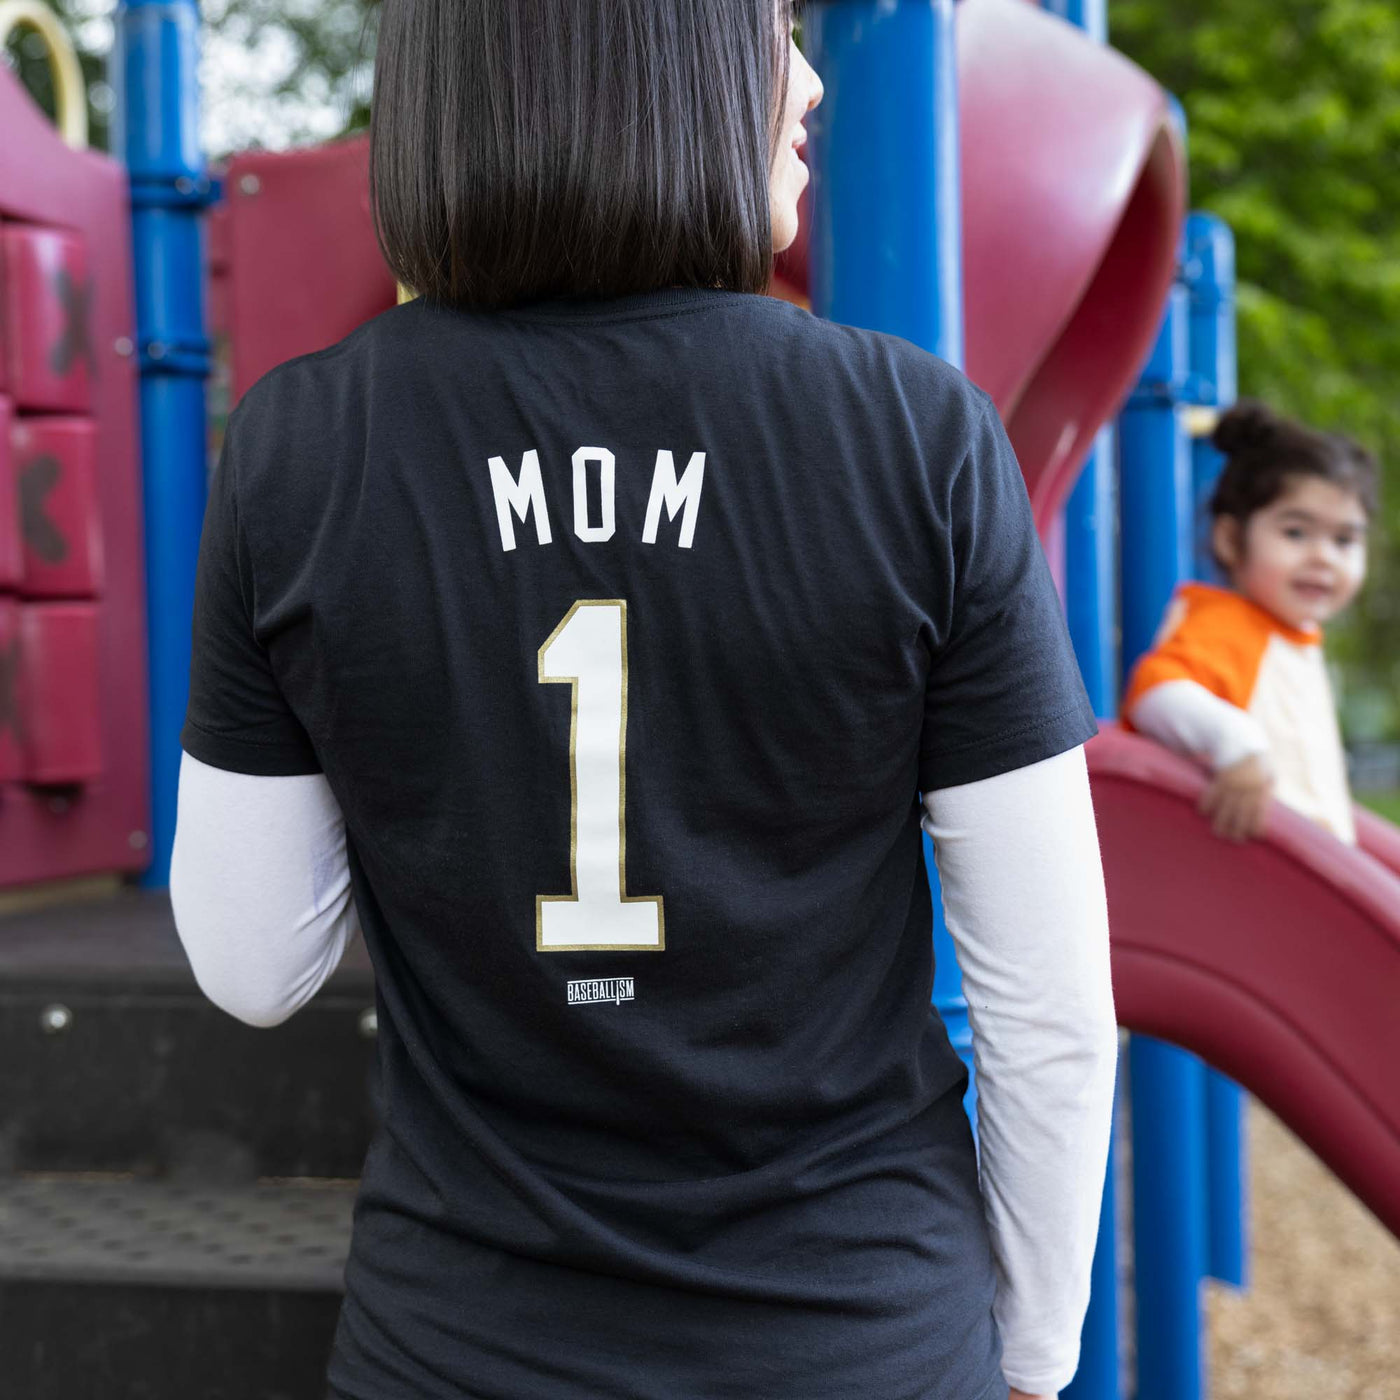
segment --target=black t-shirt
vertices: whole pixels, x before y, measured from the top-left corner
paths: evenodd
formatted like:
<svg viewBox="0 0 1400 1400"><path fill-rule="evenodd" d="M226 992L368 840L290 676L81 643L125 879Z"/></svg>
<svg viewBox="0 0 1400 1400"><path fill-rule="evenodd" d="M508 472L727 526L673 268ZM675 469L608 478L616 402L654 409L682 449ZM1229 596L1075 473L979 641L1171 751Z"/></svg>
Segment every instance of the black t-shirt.
<svg viewBox="0 0 1400 1400"><path fill-rule="evenodd" d="M384 1120L365 1165L329 1382L346 1400L697 1400L719 1398L982 1400L1003 1396L991 1260L962 1095L967 1076L931 1006L931 904L922 860L917 791L981 780L1082 744L1095 729L1012 450L988 397L938 359L900 339L831 323L775 299L723 291L671 289L610 300L544 303L486 316L413 302L378 315L331 348L284 363L257 382L231 416L201 542L186 750L206 763L255 775L325 773L345 816L354 896L376 972Z"/></svg>

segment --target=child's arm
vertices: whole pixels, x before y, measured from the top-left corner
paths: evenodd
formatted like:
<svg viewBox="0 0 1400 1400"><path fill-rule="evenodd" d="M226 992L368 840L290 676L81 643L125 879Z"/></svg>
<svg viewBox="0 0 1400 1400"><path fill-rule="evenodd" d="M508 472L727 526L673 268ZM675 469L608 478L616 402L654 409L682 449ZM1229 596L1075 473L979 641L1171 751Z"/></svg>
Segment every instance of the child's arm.
<svg viewBox="0 0 1400 1400"><path fill-rule="evenodd" d="M972 1031L978 1093L979 1174L998 1284L994 1313L1002 1338L1004 1375L1010 1385L1031 1395L1052 1395L1070 1382L1077 1369L1081 1329L1087 1304L1113 1110L1118 1041L1110 971L1107 912L1102 868L1084 753L1079 748L988 779L925 793L924 827L933 839L948 927L956 947Z"/></svg>
<svg viewBox="0 0 1400 1400"><path fill-rule="evenodd" d="M1129 707L1126 715L1136 729L1177 752L1206 765L1215 776L1201 799L1200 809L1219 836L1240 841L1262 834L1274 780L1267 737L1253 716L1189 679L1166 680L1143 691Z"/></svg>
<svg viewBox="0 0 1400 1400"><path fill-rule="evenodd" d="M1267 755L1269 746L1262 726L1244 710L1216 696L1196 681L1178 678L1155 685L1144 691L1128 709L1127 716L1135 728L1175 751L1206 765L1215 774L1253 755Z"/></svg>

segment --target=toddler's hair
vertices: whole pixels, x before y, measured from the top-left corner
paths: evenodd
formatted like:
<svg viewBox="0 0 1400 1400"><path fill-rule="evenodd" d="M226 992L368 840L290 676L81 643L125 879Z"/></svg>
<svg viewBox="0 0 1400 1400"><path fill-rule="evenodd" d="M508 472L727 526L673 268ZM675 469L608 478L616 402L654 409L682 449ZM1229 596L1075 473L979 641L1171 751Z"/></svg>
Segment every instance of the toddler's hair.
<svg viewBox="0 0 1400 1400"><path fill-rule="evenodd" d="M1210 440L1228 458L1209 504L1212 517L1230 516L1244 524L1253 514L1268 507L1283 494L1292 478L1319 477L1355 494L1371 519L1378 510L1378 468L1375 458L1359 444L1344 435L1323 432L1279 415L1260 401L1241 399L1220 418Z"/></svg>

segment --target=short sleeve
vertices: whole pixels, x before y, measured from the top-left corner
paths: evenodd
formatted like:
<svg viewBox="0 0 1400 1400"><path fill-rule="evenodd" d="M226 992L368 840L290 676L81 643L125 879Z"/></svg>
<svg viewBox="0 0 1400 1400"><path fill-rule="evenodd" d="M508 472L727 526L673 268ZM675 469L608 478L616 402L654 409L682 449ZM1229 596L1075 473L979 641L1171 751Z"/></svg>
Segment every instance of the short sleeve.
<svg viewBox="0 0 1400 1400"><path fill-rule="evenodd" d="M1035 528L1023 478L1009 439L990 400L986 400L967 451L951 484L948 510L951 546L952 597L945 634L930 661L920 753L920 790L925 791L974 782L1035 763L1085 743L1098 728L1072 647L1062 607Z"/></svg>
<svg viewBox="0 0 1400 1400"><path fill-rule="evenodd" d="M184 750L208 765L233 772L269 776L310 774L322 771L307 733L290 709L274 677L267 651L254 635L254 589L249 551L242 527L238 499L238 411L228 421L218 464L211 478L196 571L188 706L180 738Z"/></svg>
<svg viewBox="0 0 1400 1400"><path fill-rule="evenodd" d="M1167 682L1185 680L1195 682L1215 696L1241 709L1248 709L1271 634L1241 600L1216 596L1215 605L1195 606L1181 592L1173 600L1151 650L1142 656L1131 672L1123 701L1124 714L1132 710L1147 692Z"/></svg>

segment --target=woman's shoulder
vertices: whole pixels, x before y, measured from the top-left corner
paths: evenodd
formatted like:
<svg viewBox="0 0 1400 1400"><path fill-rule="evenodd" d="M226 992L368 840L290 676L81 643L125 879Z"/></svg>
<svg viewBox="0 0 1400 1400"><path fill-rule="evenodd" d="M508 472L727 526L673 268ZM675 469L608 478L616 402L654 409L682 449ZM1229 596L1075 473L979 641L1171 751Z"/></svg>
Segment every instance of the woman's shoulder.
<svg viewBox="0 0 1400 1400"><path fill-rule="evenodd" d="M822 405L860 405L866 413L920 443L941 459L960 460L980 423L997 412L990 396L953 364L901 335L822 318L796 305L755 296L754 302L776 302L772 307L751 307L754 324L766 325L775 342L765 345L767 359L791 368L791 379L807 386Z"/></svg>
<svg viewBox="0 0 1400 1400"><path fill-rule="evenodd" d="M396 334L401 335L407 330L406 318L411 303L389 308L359 323L338 340L327 346L292 356L279 362L260 374L241 395L230 416L255 417L286 408L288 397L304 392L308 386L321 386L331 381L353 376L357 364L366 361L377 347Z"/></svg>
<svg viewBox="0 0 1400 1400"><path fill-rule="evenodd" d="M367 437L371 406L368 387L383 335L376 323L405 310L399 306L361 323L332 345L288 358L262 373L249 385L231 409L224 430L224 453L235 466L240 509L258 523L301 521L321 510L340 479L355 475L348 469Z"/></svg>
<svg viewBox="0 0 1400 1400"><path fill-rule="evenodd" d="M876 330L818 316L799 306L780 301L777 317L786 321L794 337L804 337L820 352L846 359L872 372L887 374L923 391L941 394L979 406L989 398L960 369L938 355L896 333Z"/></svg>
<svg viewBox="0 0 1400 1400"><path fill-rule="evenodd" d="M991 400L953 364L902 336L818 316L804 306L776 297L752 293L718 294L710 310L720 314L699 319L713 325L712 335L733 349L738 344L780 366L820 372L826 385L843 378L857 381L871 393L889 387L915 397L924 407L953 404L977 416ZM531 323L489 313L441 314L419 298L387 309L365 320L333 345L288 359L259 377L244 397L274 400L304 384L333 377L345 378L356 361L382 368L402 354L421 351L434 332L447 331L474 341L488 339L503 328L516 331ZM539 315L532 319L536 334L542 325L568 325ZM697 322L684 316L687 335Z"/></svg>

